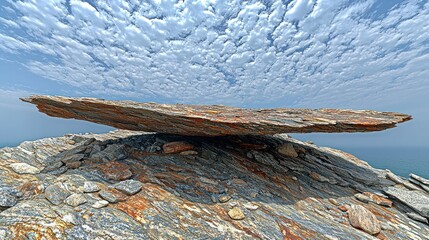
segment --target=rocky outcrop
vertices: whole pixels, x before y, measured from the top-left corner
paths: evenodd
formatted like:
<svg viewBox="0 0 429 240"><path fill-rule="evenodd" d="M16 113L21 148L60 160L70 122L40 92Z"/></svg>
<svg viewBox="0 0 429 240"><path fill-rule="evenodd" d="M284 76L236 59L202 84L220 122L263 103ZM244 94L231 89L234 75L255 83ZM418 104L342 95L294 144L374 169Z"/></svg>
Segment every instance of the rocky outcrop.
<svg viewBox="0 0 429 240"><path fill-rule="evenodd" d="M427 224L427 204L428 192L416 185L419 190L410 190L402 184L389 180L389 172L372 168L366 163L344 152L301 142L283 135L267 136L245 136L197 137L122 131L116 131L107 134L69 135L57 138L50 138L24 143L17 147L0 149L0 239L375 239L427 239L429 228ZM425 185L427 180L417 176L411 178ZM408 182L403 178L392 175L398 182ZM71 167L67 165L70 161L80 163Z"/></svg>
<svg viewBox="0 0 429 240"><path fill-rule="evenodd" d="M403 114L390 112L362 111L330 109L251 109L245 109L221 106L186 105L180 104L172 105L152 103L140 103L128 101L111 101L88 98L75 98L44 96L33 96L22 100L35 104L40 111L55 117L79 119L107 125L120 129L173 134L199 136L251 135L257 135L287 133L332 132L365 132L382 130L393 127L397 124L411 119L411 116Z"/></svg>

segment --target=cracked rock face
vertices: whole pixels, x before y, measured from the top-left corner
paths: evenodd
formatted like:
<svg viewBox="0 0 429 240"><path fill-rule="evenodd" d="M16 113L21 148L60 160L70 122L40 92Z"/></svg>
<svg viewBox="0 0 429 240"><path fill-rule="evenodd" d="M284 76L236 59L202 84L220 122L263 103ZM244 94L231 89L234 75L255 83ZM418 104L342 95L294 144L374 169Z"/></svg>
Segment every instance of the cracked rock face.
<svg viewBox="0 0 429 240"><path fill-rule="evenodd" d="M375 239L426 239L429 233L424 206L429 196L425 189L411 190L388 179L386 171L374 169L366 163L344 152L301 142L283 135L265 136L196 137L123 131L117 131L106 134L92 135L69 135L23 143L18 147L0 149L0 239L230 239ZM186 142L197 154L181 154L186 148L168 153L161 151L163 144ZM9 165L22 162L42 170L33 174L19 174ZM76 168L70 168L63 164L64 157L82 154L77 158L81 165ZM281 146L287 146L289 153L295 150L297 154L286 154L278 151ZM356 198L357 193L367 197L364 203ZM159 146L159 150L153 152L150 146ZM417 178L423 183L425 179ZM407 182L396 176L402 182Z"/></svg>
<svg viewBox="0 0 429 240"><path fill-rule="evenodd" d="M47 96L32 96L22 100L36 105L40 111L54 117L78 119L108 125L120 129L151 132L196 136L254 135L286 133L333 132L363 132L378 131L393 127L397 124L411 119L411 116L403 114L390 112L362 111L331 109L245 109L222 106L184 105L180 104L172 105L152 103L140 103L129 101L111 101L88 98L74 98Z"/></svg>

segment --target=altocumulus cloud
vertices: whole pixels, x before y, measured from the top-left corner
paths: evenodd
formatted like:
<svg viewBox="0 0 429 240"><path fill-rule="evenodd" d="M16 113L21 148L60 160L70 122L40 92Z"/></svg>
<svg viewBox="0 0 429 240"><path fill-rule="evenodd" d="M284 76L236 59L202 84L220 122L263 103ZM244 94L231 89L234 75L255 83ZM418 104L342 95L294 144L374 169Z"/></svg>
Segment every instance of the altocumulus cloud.
<svg viewBox="0 0 429 240"><path fill-rule="evenodd" d="M203 0L199 1L129 0L7 0L1 4L0 27L0 51L10 58L18 56L21 62L31 71L46 78L79 87L89 95L94 93L138 97L163 97L183 102L246 105L281 102L284 106L307 105L311 102L330 104L340 101L375 101L380 98L428 90L429 62L429 2L425 0L400 1L394 4L390 1L299 0L289 1L225 1Z"/></svg>

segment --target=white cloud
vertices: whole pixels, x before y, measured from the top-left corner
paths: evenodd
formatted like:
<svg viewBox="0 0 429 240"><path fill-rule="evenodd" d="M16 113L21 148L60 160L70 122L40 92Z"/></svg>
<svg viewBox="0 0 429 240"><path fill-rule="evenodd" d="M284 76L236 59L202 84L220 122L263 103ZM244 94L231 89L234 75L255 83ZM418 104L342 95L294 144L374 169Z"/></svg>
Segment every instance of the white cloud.
<svg viewBox="0 0 429 240"><path fill-rule="evenodd" d="M135 0L85 1L81 0L43 1L24 1L9 2L8 16L0 16L0 21L9 27L0 27L0 51L28 56L28 61L23 63L32 71L46 78L80 87L89 95L93 93L138 97L159 96L184 102L203 103L219 103L241 105L266 105L274 103L285 106L306 105L330 106L345 102L359 104L363 101L369 103L383 97L411 93L417 89L429 89L429 5L427 1L409 0L381 12L375 11L376 1L315 0L273 1L139 1ZM33 57L35 52L46 55L43 59Z"/></svg>

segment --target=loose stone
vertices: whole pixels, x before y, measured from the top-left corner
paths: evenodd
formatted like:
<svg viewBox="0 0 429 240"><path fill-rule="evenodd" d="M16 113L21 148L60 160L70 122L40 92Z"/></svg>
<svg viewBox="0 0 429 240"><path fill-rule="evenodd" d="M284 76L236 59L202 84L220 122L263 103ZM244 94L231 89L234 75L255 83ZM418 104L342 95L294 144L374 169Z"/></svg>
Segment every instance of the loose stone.
<svg viewBox="0 0 429 240"><path fill-rule="evenodd" d="M87 201L83 194L73 194L66 198L64 202L69 205L74 207L78 206L87 202Z"/></svg>
<svg viewBox="0 0 429 240"><path fill-rule="evenodd" d="M61 204L67 197L71 195L71 192L70 192L66 189L62 183L57 183L47 187L45 190L45 198L52 203L52 204L57 205Z"/></svg>
<svg viewBox="0 0 429 240"><path fill-rule="evenodd" d="M241 209L237 207L235 207L231 209L228 212L228 214L231 219L238 220L242 220L246 217L245 216Z"/></svg>
<svg viewBox="0 0 429 240"><path fill-rule="evenodd" d="M83 191L86 193L90 193L100 191L100 187L98 183L97 182L89 181L85 181L83 187Z"/></svg>
<svg viewBox="0 0 429 240"><path fill-rule="evenodd" d="M358 200L362 202L367 203L371 201L371 199L367 196L360 193L356 194L353 196Z"/></svg>
<svg viewBox="0 0 429 240"><path fill-rule="evenodd" d="M99 192L99 196L104 199L111 203L116 203L122 201L123 201L126 199L126 195L125 195L119 191L113 188L107 188L109 189L104 189Z"/></svg>
<svg viewBox="0 0 429 240"><path fill-rule="evenodd" d="M109 204L109 202L105 200L99 200L101 201L96 201L92 206L92 207L97 209L105 207Z"/></svg>
<svg viewBox="0 0 429 240"><path fill-rule="evenodd" d="M8 208L13 206L16 205L17 201L16 197L7 193L0 193L0 209L3 208Z"/></svg>
<svg viewBox="0 0 429 240"><path fill-rule="evenodd" d="M143 185L141 182L132 179L130 180L126 180L118 183L114 185L114 188L128 195L133 195L140 191Z"/></svg>
<svg viewBox="0 0 429 240"><path fill-rule="evenodd" d="M376 216L364 207L359 205L351 205L348 210L348 217L350 222L353 227L360 229L372 235L374 235L380 232L381 230L380 224Z"/></svg>
<svg viewBox="0 0 429 240"><path fill-rule="evenodd" d="M286 143L278 147L278 152L288 157L294 158L298 157L298 154L295 149L291 143Z"/></svg>
<svg viewBox="0 0 429 240"><path fill-rule="evenodd" d="M259 206L252 203L247 203L243 204L244 207L249 210L256 210L260 207Z"/></svg>
<svg viewBox="0 0 429 240"><path fill-rule="evenodd" d="M19 174L36 174L40 173L41 170L37 168L26 163L11 163L10 166L14 172L18 173Z"/></svg>
<svg viewBox="0 0 429 240"><path fill-rule="evenodd" d="M184 152L184 151L191 150L195 147L194 146L186 142L178 141L174 142L172 142L164 144L163 147L163 152L169 154Z"/></svg>
<svg viewBox="0 0 429 240"><path fill-rule="evenodd" d="M219 197L219 202L224 203L228 202L231 198L231 196L229 195L223 195Z"/></svg>

